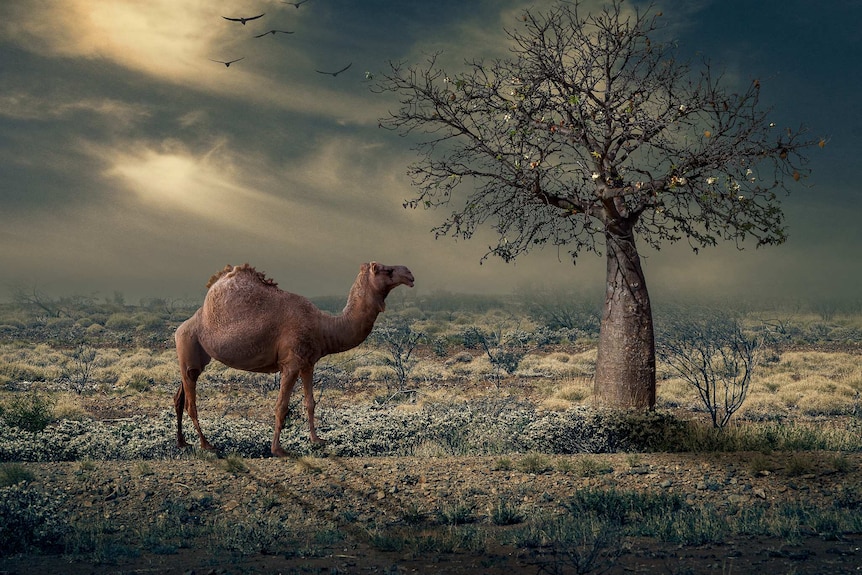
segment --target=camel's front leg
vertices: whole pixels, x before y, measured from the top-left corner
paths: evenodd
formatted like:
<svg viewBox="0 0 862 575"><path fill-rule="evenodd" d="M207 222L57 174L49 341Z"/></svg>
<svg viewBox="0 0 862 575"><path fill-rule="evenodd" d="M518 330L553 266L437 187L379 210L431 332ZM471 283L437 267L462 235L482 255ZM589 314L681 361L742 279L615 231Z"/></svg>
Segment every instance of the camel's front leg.
<svg viewBox="0 0 862 575"><path fill-rule="evenodd" d="M271 449L272 454L281 457L287 457L287 452L281 447L280 436L289 411L289 403L290 397L298 376L298 370L294 368L283 367L279 392L276 404L275 415L275 429Z"/></svg>
<svg viewBox="0 0 862 575"><path fill-rule="evenodd" d="M306 408L310 433L311 443L319 445L324 445L326 441L318 437L316 433L314 415L316 404L313 393L313 366L303 370L301 374L304 396L304 403Z"/></svg>
<svg viewBox="0 0 862 575"><path fill-rule="evenodd" d="M185 397L183 383L180 383L179 388L174 397L174 401L177 421L177 448L183 448L189 446L184 437L182 429L182 421L183 411L185 408Z"/></svg>
<svg viewBox="0 0 862 575"><path fill-rule="evenodd" d="M188 369L183 372L181 385L174 398L175 408L177 416L177 445L180 449L189 445L185 440L182 431L182 418L183 406L189 415L200 440L201 448L207 450L215 450L205 437L199 423L196 402L196 383L201 371L194 369Z"/></svg>
<svg viewBox="0 0 862 575"><path fill-rule="evenodd" d="M182 380L179 388L174 397L174 401L177 419L177 446L181 448L188 446L182 431L182 417L184 408L188 414L199 437L201 448L209 450L214 449L203 434L199 423L196 402L196 383L203 370L210 363L211 358L200 344L197 338L195 325L193 320L188 320L177 328L175 337L178 360Z"/></svg>

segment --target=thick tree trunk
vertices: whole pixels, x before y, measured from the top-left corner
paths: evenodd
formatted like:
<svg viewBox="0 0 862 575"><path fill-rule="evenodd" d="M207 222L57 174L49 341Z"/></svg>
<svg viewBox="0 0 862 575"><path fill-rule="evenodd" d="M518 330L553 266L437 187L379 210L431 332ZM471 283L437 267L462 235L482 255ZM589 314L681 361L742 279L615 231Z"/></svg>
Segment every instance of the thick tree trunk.
<svg viewBox="0 0 862 575"><path fill-rule="evenodd" d="M632 230L628 229L618 233L610 230L606 232L607 254L607 286L600 331L595 381L595 394L600 403L611 407L625 409L646 409L654 407L656 396L655 361L655 347L651 305Z"/></svg>

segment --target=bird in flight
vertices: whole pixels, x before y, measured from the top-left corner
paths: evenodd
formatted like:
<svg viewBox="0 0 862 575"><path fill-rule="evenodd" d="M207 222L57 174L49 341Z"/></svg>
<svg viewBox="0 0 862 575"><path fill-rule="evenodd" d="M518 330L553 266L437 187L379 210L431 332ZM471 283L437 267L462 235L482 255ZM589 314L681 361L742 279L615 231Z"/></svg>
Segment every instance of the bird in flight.
<svg viewBox="0 0 862 575"><path fill-rule="evenodd" d="M258 35L255 35L254 38L260 38L267 35L274 35L277 33L289 34L293 34L294 32L293 31L277 30L273 29L273 30L268 31Z"/></svg>
<svg viewBox="0 0 862 575"><path fill-rule="evenodd" d="M244 59L246 57L242 57L240 58L228 61L224 61L211 59L209 60L211 61L223 64L227 67L230 67L231 64L239 61Z"/></svg>
<svg viewBox="0 0 862 575"><path fill-rule="evenodd" d="M332 72L323 71L319 70L314 70L317 72L321 74L331 75L334 77L345 71L352 66L352 62L346 66L338 71Z"/></svg>
<svg viewBox="0 0 862 575"><path fill-rule="evenodd" d="M250 17L244 17L232 18L223 16L224 19L231 21L241 22L244 25L249 21L258 19L264 16L266 14L264 13L256 16Z"/></svg>
<svg viewBox="0 0 862 575"><path fill-rule="evenodd" d="M282 3L293 5L294 7L298 9L301 5L308 1L309 0L301 0L298 2L287 2L282 0Z"/></svg>

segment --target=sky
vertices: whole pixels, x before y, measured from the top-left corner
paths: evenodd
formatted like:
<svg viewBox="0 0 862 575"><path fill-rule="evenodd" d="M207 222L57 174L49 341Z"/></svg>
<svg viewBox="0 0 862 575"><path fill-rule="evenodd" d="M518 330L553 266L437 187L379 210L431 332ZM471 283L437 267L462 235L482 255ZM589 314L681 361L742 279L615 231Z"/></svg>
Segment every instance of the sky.
<svg viewBox="0 0 862 575"><path fill-rule="evenodd" d="M585 253L574 266L565 252L536 250L509 264L492 258L479 265L493 239L488 229L466 242L434 237L430 230L447 215L441 211L403 208L414 193L406 168L418 157L404 138L379 127L379 119L399 107L395 96L373 92L368 77L379 77L391 61L418 63L435 51L453 72L473 58L506 56L506 30L515 28L524 9L543 10L551 1L485 0L307 0L298 7L276 0L3 0L0 4L0 301L18 288L35 289L53 296L123 294L127 301L151 297L200 299L209 276L226 265L248 262L277 280L283 289L310 296L345 295L363 261L405 265L414 272L418 293L505 293L529 289L600 290L604 284L605 258ZM826 139L827 146L809 150L811 176L782 198L790 236L787 244L757 249L722 245L694 254L684 241L655 252L641 244L646 279L653 295L716 294L750 299L855 297L859 294L862 198L857 176L862 128L862 1L858 0L655 0L667 24L665 32L695 62L704 57L742 87L759 78L762 98L780 125L807 126L812 137ZM222 18L261 15L245 24ZM583 7L602 6L601 0L583 0ZM293 32L255 36L274 29Z"/></svg>

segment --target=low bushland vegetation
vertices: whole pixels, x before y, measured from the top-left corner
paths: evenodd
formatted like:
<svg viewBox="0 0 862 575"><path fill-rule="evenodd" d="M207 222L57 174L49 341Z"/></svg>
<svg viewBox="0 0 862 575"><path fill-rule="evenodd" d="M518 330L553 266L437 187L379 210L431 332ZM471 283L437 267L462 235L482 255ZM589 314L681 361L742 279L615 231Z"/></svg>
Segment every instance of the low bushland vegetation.
<svg viewBox="0 0 862 575"><path fill-rule="evenodd" d="M598 324L594 308L579 294L519 294L503 297L393 293L380 333L355 350L325 359L317 366L315 387L320 429L333 455L402 457L491 456L488 472L557 473L580 478L600 478L611 470L602 453L628 452L634 468L655 452L792 452L783 473L801 476L811 472L809 452L831 451L834 473L848 472L847 453L862 451L862 311L851 305L750 306L734 311L745 333L762 341L743 402L722 427L716 427L695 388L666 364L659 364L658 407L651 413L616 413L592 405ZM49 299L0 305L0 556L31 551L77 553L103 559L136 550L110 523L81 525L62 511L63 495L34 488L28 462L79 461L84 475L89 461L140 460L139 474L147 475L147 461L196 456L175 449L175 418L171 398L180 382L171 334L196 306L156 299L129 306L119 294L102 303L92 298ZM831 507L753 505L736 509L688 505L684 499L662 492L623 492L598 489L574 493L562 513L550 514L503 496L484 509L455 499L436 509L405 508L401 516L406 527L381 526L363 533L368 543L379 549L413 553L475 550L503 544L532 549L546 572L588 572L612 563L626 537L649 537L680 544L702 544L742 535L779 536L791 540L813 524L823 533L860 532L862 493L846 489ZM219 551L280 553L312 557L319 542L348 537L342 524L292 529L266 511L250 513L241 524L205 515L212 502L203 497L165 502L161 520L134 534L146 551L172 554L190 536L207 538ZM221 452L220 468L237 477L248 473L247 460L268 456L278 376L240 372L214 362L204 373L198 386L201 423ZM301 394L296 393L282 441L308 474L318 473L302 415ZM748 455L751 474L772 472L767 456ZM344 303L336 298L321 298L318 304L336 313ZM578 453L593 454L574 463L562 456Z"/></svg>
<svg viewBox="0 0 862 575"><path fill-rule="evenodd" d="M744 397L720 433L707 429L710 412L698 389L667 364L659 362L657 411L651 415L606 414L592 407L597 331L596 311L582 294L541 292L489 297L439 293L419 297L410 292L396 292L381 326L360 348L323 360L317 368L315 387L323 421L336 445L342 438L349 454L396 454L416 452L459 454L517 451L556 452L669 449L688 450L760 449L769 442L852 449L862 410L862 367L858 352L862 336L862 315L852 303L772 305L764 310L751 304L731 310L744 336L761 342ZM0 420L7 426L40 435L46 427L100 434L106 420L154 414L168 426L169 400L179 383L172 332L196 307L187 302L152 299L130 306L119 293L101 302L90 296L55 300L36 292L0 307ZM199 388L202 418L223 420L225 436L233 425L250 426L267 434L279 376L236 371L214 361L203 374ZM405 438L391 437L374 423L399 419ZM337 298L320 298L319 305L336 313L344 303ZM680 317L687 308L665 306L667 317ZM656 316L661 324L662 306L657 304ZM446 425L434 425L434 417L446 420Z"/></svg>

